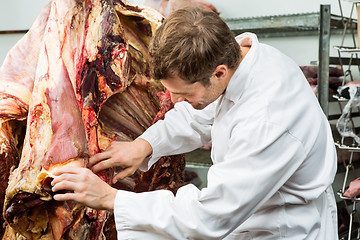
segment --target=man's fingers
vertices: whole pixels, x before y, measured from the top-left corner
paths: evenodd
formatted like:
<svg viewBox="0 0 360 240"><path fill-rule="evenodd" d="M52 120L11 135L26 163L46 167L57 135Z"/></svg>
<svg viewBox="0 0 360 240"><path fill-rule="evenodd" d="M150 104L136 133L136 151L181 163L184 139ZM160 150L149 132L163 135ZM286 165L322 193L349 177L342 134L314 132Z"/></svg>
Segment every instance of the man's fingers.
<svg viewBox="0 0 360 240"><path fill-rule="evenodd" d="M126 168L124 169L113 177L113 184L114 184L120 180L124 179L125 177L130 176L134 174L135 170L134 170L131 168Z"/></svg>
<svg viewBox="0 0 360 240"><path fill-rule="evenodd" d="M65 193L63 194L56 194L52 197L57 201L62 201L75 200L76 198L76 194L74 193Z"/></svg>
<svg viewBox="0 0 360 240"><path fill-rule="evenodd" d="M108 160L104 160L100 162L99 162L91 167L89 168L95 173L100 172L100 171L111 168L112 166L113 168L113 164L111 160L109 158Z"/></svg>
<svg viewBox="0 0 360 240"><path fill-rule="evenodd" d="M51 183L52 187L52 191L55 192L61 190L70 190L74 191L77 189L75 189L77 185L76 182L76 176L72 174L64 174L57 177L55 177Z"/></svg>
<svg viewBox="0 0 360 240"><path fill-rule="evenodd" d="M351 192L348 190L344 192L346 193L343 194L343 196L351 198L352 196Z"/></svg>
<svg viewBox="0 0 360 240"><path fill-rule="evenodd" d="M349 190L347 189L343 194L343 196L348 197L349 193L348 195Z"/></svg>
<svg viewBox="0 0 360 240"><path fill-rule="evenodd" d="M58 173L51 182L52 188L53 191L66 190L71 190L75 191L80 189L78 188L83 185L77 183L86 182L88 178L88 173L94 174L88 169L84 168L78 168L64 167L59 169Z"/></svg>
<svg viewBox="0 0 360 240"><path fill-rule="evenodd" d="M100 162L110 158L112 156L106 151L104 152L98 153L91 157L90 157L88 165L89 169L90 168L96 164Z"/></svg>

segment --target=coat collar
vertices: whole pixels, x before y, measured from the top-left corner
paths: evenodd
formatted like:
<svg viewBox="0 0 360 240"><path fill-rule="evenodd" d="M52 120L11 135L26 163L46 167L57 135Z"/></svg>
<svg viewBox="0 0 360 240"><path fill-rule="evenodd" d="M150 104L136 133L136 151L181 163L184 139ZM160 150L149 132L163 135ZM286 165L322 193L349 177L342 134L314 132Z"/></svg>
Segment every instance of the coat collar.
<svg viewBox="0 0 360 240"><path fill-rule="evenodd" d="M259 43L256 35L252 33L244 33L239 35L234 39L238 42L240 46L252 46L248 52L241 62L231 78L228 84L225 92L222 97L234 102L238 101L251 81L251 71L255 61L256 61L258 53L258 49Z"/></svg>

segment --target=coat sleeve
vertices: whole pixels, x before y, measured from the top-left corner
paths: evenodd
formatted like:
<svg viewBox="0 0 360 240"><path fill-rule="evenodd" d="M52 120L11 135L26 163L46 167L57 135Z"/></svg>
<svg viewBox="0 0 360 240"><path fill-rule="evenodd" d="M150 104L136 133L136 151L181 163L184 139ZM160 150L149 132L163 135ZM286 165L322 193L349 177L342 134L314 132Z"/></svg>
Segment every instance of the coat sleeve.
<svg viewBox="0 0 360 240"><path fill-rule="evenodd" d="M165 114L165 119L157 122L145 131L139 138L145 139L151 144L153 151L151 157L145 161L140 168L142 170L148 170L160 157L165 156L179 154L188 152L203 146L211 140L211 127L214 119L215 111L218 100L215 101L202 110L195 110L191 105L186 102L182 102L175 104L174 108Z"/></svg>
<svg viewBox="0 0 360 240"><path fill-rule="evenodd" d="M194 185L189 184L179 189L175 196L169 191L164 190L142 193L135 193L118 190L114 208L115 220L119 239L125 239L128 233L132 239L137 239L138 234L148 234L147 239L221 239L245 221L279 190L281 186L285 183L302 163L305 157L304 149L302 143L281 127L266 123L261 125L255 123L251 126L234 128L229 143L228 150L222 161L211 166L208 173L208 186L199 191ZM250 133L253 138L248 138Z"/></svg>

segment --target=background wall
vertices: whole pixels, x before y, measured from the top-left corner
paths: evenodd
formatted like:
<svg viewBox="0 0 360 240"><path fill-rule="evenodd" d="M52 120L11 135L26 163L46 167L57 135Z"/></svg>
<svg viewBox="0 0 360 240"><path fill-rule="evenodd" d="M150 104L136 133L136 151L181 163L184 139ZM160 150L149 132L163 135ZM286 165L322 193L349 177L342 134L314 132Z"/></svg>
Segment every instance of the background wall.
<svg viewBox="0 0 360 240"><path fill-rule="evenodd" d="M49 0L37 0L33 1L25 0L15 0L11 1L5 0L0 0L0 30L19 30L28 29L31 25L40 11L43 6L49 2Z"/></svg>

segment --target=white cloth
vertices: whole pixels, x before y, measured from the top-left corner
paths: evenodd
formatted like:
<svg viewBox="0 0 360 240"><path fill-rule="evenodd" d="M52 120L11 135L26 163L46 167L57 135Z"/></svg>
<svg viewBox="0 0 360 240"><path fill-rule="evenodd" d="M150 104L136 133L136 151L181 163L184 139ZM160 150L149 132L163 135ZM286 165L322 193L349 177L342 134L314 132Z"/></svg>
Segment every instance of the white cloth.
<svg viewBox="0 0 360 240"><path fill-rule="evenodd" d="M165 4L165 8L162 13L165 17L169 16L169 15L171 11L171 0L165 1L164 2L161 0L131 0L129 1L135 4L140 6L145 5L143 6L151 7L158 11L160 11L161 8L161 4Z"/></svg>
<svg viewBox="0 0 360 240"><path fill-rule="evenodd" d="M213 164L208 171L208 186L200 190L190 184L179 189L175 198L171 192L165 190L142 193L119 191L116 197L114 209L118 239L257 239L261 240L278 239L309 239L328 240L337 239L337 217L335 200L331 187L337 168L336 152L329 124L320 107L317 100L300 69L293 61L272 47L258 42L256 35L247 33L237 36L238 44L251 45L251 49L241 63L231 79L225 93L216 101L203 110L195 110L186 102L176 103L174 109L167 113L164 121L160 121L146 131L141 137L149 141L153 148L153 154L147 167L151 166L160 156L190 151L199 147L211 139L213 143L211 153Z"/></svg>

